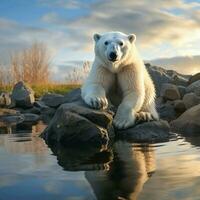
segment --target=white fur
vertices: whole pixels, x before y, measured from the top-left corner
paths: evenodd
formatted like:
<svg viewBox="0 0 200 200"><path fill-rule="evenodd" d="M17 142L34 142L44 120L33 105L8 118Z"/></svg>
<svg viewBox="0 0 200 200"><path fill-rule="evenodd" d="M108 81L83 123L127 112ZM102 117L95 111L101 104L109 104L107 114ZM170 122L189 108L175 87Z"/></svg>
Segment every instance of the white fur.
<svg viewBox="0 0 200 200"><path fill-rule="evenodd" d="M110 90L114 83L115 85L115 75L118 81L118 86L122 92L122 98L115 116L113 122L116 127L120 129L129 127L135 124L136 118L140 117L146 120L159 119L158 114L155 107L155 90L154 85L135 46L135 41L136 37L133 34L129 36L119 32L111 32L103 35L94 34L95 44L95 59L93 63L92 68L87 79L82 87L82 97L87 104L92 107L98 109L103 108L103 109L107 108L108 104L108 100L110 95ZM109 55L111 51L115 51L117 55L117 60L113 62L109 60ZM123 45L119 45L119 41L122 41ZM109 41L109 44L106 44L105 41Z"/></svg>

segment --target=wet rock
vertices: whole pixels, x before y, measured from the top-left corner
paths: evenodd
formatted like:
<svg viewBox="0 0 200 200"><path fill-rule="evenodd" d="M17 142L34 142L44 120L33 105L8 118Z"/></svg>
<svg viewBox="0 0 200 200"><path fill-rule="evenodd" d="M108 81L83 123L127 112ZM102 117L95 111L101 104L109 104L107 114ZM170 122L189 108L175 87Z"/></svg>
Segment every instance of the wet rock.
<svg viewBox="0 0 200 200"><path fill-rule="evenodd" d="M182 100L175 100L174 103L174 107L175 111L179 114L181 114L186 111L186 107L184 101Z"/></svg>
<svg viewBox="0 0 200 200"><path fill-rule="evenodd" d="M165 84L163 84L161 89L161 93L160 95L166 100L176 100L181 98L179 91L176 85L171 84L167 83Z"/></svg>
<svg viewBox="0 0 200 200"><path fill-rule="evenodd" d="M197 91L195 90L200 90L199 87L200 89L200 80L199 80L197 81L196 81L191 84L187 87L186 88L186 92L189 93Z"/></svg>
<svg viewBox="0 0 200 200"><path fill-rule="evenodd" d="M200 104L189 109L185 112L178 118L170 123L171 126L173 131L178 132L176 133L181 133L192 136L192 135L196 134L200 134Z"/></svg>
<svg viewBox="0 0 200 200"><path fill-rule="evenodd" d="M50 107L52 107L56 108L62 104L63 102L63 97L65 96L58 94L53 94L47 93L49 94L45 94L41 99L42 102L44 102L44 104Z"/></svg>
<svg viewBox="0 0 200 200"><path fill-rule="evenodd" d="M196 94L192 93L187 93L189 94L185 94L183 98L183 102L184 102L186 109L188 109L198 104L200 104L200 96L199 98Z"/></svg>
<svg viewBox="0 0 200 200"><path fill-rule="evenodd" d="M138 142L159 142L168 141L170 136L170 127L167 121L161 120L160 121L156 121L146 122L139 124L137 126L122 130L116 130L117 132L118 137L129 141Z"/></svg>
<svg viewBox="0 0 200 200"><path fill-rule="evenodd" d="M24 122L37 122L40 118L40 116L36 114L29 113L25 113L23 114L24 118Z"/></svg>
<svg viewBox="0 0 200 200"><path fill-rule="evenodd" d="M19 107L25 108L29 108L32 107L34 102L35 102L34 91L28 86L23 82L21 81L16 84L15 85L14 87L11 95L12 101L14 101L16 106Z"/></svg>
<svg viewBox="0 0 200 200"><path fill-rule="evenodd" d="M24 116L20 114L21 113L15 110L11 109L0 108L0 127L8 125L14 125L20 123L24 121Z"/></svg>
<svg viewBox="0 0 200 200"><path fill-rule="evenodd" d="M78 103L74 103L64 104L59 107L49 125L42 134L42 136L46 141L48 143L56 143L68 145L74 144L80 145L80 143L88 143L96 145L101 145L107 143L109 139L113 137L113 129L111 123L112 115L104 111L99 111L92 109L88 108L87 106L83 107L80 102Z"/></svg>
<svg viewBox="0 0 200 200"><path fill-rule="evenodd" d="M189 85L199 80L200 80L200 73L198 73L194 75L190 77L190 78L188 82Z"/></svg>

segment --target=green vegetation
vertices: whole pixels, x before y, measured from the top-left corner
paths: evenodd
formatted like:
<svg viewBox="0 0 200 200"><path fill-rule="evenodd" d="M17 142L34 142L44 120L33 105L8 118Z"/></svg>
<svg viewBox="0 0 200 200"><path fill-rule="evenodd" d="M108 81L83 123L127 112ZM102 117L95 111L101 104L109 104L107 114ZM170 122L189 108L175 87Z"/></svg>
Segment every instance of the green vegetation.
<svg viewBox="0 0 200 200"><path fill-rule="evenodd" d="M51 92L49 93L65 94L71 90L77 88L78 88L81 86L77 84L46 84L44 85L31 85L31 88L34 90L36 98L37 97L39 97L45 94L46 93ZM4 86L0 86L0 93L3 92L11 92L13 87L14 86L8 85L2 85Z"/></svg>

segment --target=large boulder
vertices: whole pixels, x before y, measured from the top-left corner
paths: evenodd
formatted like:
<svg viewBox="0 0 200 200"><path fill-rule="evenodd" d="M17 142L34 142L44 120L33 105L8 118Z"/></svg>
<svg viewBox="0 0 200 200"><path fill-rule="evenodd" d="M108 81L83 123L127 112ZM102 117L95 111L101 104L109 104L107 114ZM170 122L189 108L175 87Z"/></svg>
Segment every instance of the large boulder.
<svg viewBox="0 0 200 200"><path fill-rule="evenodd" d="M161 120L160 121L156 121L146 122L142 123L130 128L122 130L116 130L118 137L132 142L150 142L154 143L157 142L161 142L168 141L170 136L170 127L167 121Z"/></svg>
<svg viewBox="0 0 200 200"><path fill-rule="evenodd" d="M200 72L190 77L188 83L189 85L199 80L200 80Z"/></svg>
<svg viewBox="0 0 200 200"><path fill-rule="evenodd" d="M200 96L199 98L196 94L192 93L187 93L189 94L185 94L183 98L183 101L185 105L186 109L188 109L196 105L200 104Z"/></svg>
<svg viewBox="0 0 200 200"><path fill-rule="evenodd" d="M28 108L33 106L33 104L35 101L34 92L29 86L24 83L24 82L21 81L16 84L15 85L12 92L11 97L13 102L15 102L16 107Z"/></svg>
<svg viewBox="0 0 200 200"><path fill-rule="evenodd" d="M56 143L64 145L68 145L75 144L79 145L83 143L87 144L88 143L98 145L107 144L110 139L114 137L113 132L112 123L112 114L105 111L101 111L92 109L88 107L81 101L77 102L67 103L60 106L56 112L53 118L48 126L42 134L42 136L48 144Z"/></svg>
<svg viewBox="0 0 200 200"><path fill-rule="evenodd" d="M178 133L182 133L191 136L195 134L199 134L200 136L200 104L191 108L185 112L178 118L170 123L173 132L174 131Z"/></svg>
<svg viewBox="0 0 200 200"><path fill-rule="evenodd" d="M165 83L171 83L172 80L171 77L166 74L165 71L162 70L162 68L158 68L147 65L146 66L146 67L154 83L156 90L157 97L158 96L160 96L161 89L161 85Z"/></svg>
<svg viewBox="0 0 200 200"><path fill-rule="evenodd" d="M149 63L145 64L148 71L154 83L156 89L157 95L158 96L160 96L161 88L162 85L166 83L171 83L176 85L187 86L188 82L188 79L190 76L180 74L173 70L167 70L163 68L155 66L151 66L152 65L148 64Z"/></svg>
<svg viewBox="0 0 200 200"><path fill-rule="evenodd" d="M181 96L178 89L176 85L171 84L167 83L166 83L164 84L163 84L161 89L161 93L160 95L166 100L176 100L181 98Z"/></svg>

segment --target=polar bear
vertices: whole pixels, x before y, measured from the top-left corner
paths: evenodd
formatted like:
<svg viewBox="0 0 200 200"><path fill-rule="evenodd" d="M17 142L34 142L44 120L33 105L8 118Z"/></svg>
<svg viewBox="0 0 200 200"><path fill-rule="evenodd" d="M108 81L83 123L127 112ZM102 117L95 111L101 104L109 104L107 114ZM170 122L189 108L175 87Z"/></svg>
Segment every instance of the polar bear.
<svg viewBox="0 0 200 200"><path fill-rule="evenodd" d="M147 121L159 119L155 104L155 88L151 78L147 71L143 62L135 46L136 35L132 34L128 35L120 32L109 32L104 34L94 34L95 48L95 58L89 75L83 84L81 90L81 95L86 104L96 109L106 109L109 101L114 102L119 98L117 111L113 121L114 126L119 129L123 129L128 128L134 125L139 118ZM114 88L114 92L122 95L111 95L113 86Z"/></svg>

